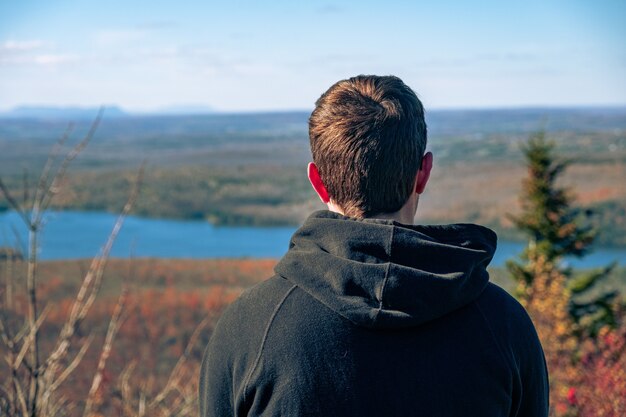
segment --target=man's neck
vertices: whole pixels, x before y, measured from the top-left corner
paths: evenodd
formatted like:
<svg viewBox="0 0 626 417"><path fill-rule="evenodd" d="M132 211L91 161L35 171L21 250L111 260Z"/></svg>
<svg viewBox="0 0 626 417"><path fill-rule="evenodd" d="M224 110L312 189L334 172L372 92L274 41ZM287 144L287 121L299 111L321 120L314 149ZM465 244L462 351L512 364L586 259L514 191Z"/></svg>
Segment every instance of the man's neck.
<svg viewBox="0 0 626 417"><path fill-rule="evenodd" d="M418 204L419 196L415 193L414 198L410 198L400 210L390 213L380 213L372 216L368 216L368 218L384 219L393 220L403 224L411 225L414 224L414 219ZM346 215L341 208L331 202L327 203L327 205L329 210L342 215Z"/></svg>

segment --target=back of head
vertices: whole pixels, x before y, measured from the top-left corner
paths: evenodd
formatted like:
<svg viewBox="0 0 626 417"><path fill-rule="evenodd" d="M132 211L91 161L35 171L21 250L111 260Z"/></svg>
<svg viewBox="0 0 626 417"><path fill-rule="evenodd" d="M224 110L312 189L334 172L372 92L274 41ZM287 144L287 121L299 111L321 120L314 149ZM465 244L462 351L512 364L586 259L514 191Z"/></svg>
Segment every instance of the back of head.
<svg viewBox="0 0 626 417"><path fill-rule="evenodd" d="M422 104L413 91L398 78L394 76L359 75L355 77L335 83L319 98L309 120L309 132L313 161L317 167L321 178L332 201L342 209L345 215L353 217L370 217L377 214L397 212L404 204L414 189L416 175L426 148L427 131Z"/></svg>

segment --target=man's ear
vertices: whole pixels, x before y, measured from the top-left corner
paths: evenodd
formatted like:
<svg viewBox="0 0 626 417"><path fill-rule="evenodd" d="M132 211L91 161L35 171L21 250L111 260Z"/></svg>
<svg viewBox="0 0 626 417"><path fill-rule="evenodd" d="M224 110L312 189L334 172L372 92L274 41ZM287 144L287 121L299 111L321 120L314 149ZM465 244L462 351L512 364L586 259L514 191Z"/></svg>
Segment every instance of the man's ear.
<svg viewBox="0 0 626 417"><path fill-rule="evenodd" d="M324 204L328 204L330 200L327 190L322 181L316 165L312 162L309 162L307 172L309 180L312 186Z"/></svg>
<svg viewBox="0 0 626 417"><path fill-rule="evenodd" d="M433 156L431 152L428 152L423 155L421 166L417 174L415 190L417 194L422 194L424 191L427 183L429 179L433 163Z"/></svg>

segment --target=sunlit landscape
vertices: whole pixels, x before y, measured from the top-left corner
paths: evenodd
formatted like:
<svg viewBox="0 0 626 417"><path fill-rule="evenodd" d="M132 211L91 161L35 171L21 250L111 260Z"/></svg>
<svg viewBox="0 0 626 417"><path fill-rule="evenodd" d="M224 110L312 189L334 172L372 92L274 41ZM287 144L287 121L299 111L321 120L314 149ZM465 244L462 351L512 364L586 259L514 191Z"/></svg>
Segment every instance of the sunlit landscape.
<svg viewBox="0 0 626 417"><path fill-rule="evenodd" d="M541 340L550 373L550 417L626 416L626 86L624 6L617 2L529 2L513 9L485 1L475 7L456 1L448 5L395 3L390 7L353 1L300 5L283 2L180 6L144 2L76 5L61 1L55 6L29 1L0 5L0 358L0 416L24 417L79 416L197 416L198 382L202 354L222 313L242 292L274 275L273 268L287 250L291 235L313 211L325 209L310 184L305 171L311 156L307 122L316 99L332 82L361 73L396 74L415 90L427 109L428 149L434 156L434 168L414 221L418 224L478 223L498 233L498 249L489 267L490 280L517 298L530 314ZM534 142L546 165L543 179L527 150Z"/></svg>

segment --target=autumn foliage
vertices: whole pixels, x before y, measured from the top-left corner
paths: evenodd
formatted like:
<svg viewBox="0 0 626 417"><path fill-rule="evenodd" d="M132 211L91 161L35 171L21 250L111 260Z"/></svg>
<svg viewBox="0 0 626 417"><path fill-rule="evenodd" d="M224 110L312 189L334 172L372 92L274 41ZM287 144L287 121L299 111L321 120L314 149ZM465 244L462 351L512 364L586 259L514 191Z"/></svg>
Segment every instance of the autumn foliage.
<svg viewBox="0 0 626 417"><path fill-rule="evenodd" d="M566 280L562 273L542 257L532 260L534 279L532 287L525 287L526 295L522 301L533 320L542 343L548 366L550 377L551 417L620 417L626 415L626 317L617 305L613 314L620 319L617 328L603 327L596 337L582 333L569 315L568 306L570 294L565 285Z"/></svg>
<svg viewBox="0 0 626 417"><path fill-rule="evenodd" d="M532 317L544 349L550 376L550 415L554 417L617 417L626 415L626 316L617 290L598 289L598 285L612 273L615 265L582 274L566 266L564 260L568 257L582 257L589 251L596 235L580 208L574 206L571 191L557 185L557 180L569 163L554 156L554 144L546 139L541 132L529 140L524 149L528 174L524 180L521 198L523 214L512 218L517 227L528 235L529 243L521 258L521 262L509 261L507 265L512 278L517 282L516 295Z"/></svg>
<svg viewBox="0 0 626 417"><path fill-rule="evenodd" d="M223 310L247 287L271 275L275 260L157 260L153 259L123 260L113 259L106 270L102 297L98 298L86 318L79 325L74 337L78 343L93 337L93 341L76 369L58 392L66 401L62 416L82 416L92 379L96 371L108 324L116 308L119 294L125 283L129 283L120 326L111 348L111 354L102 373L102 380L93 398L92 416L119 416L134 417L151 415L161 408L159 401L167 406L168 416L193 416L197 414L197 384L201 358L213 328ZM71 309L85 261L40 262L40 295L50 305L45 324L41 329L41 349L44 354L53 348L54 342ZM22 288L17 287L9 311L4 304L3 313L8 320L19 320L27 307L27 301ZM6 375L10 372L3 360L0 364L0 375ZM0 296L6 296L5 280L0 279ZM0 260L3 278L6 265ZM0 344L0 356L7 354ZM19 262L12 267L19 270L21 266ZM14 414L4 414L0 408L0 416ZM3 395L0 391L0 407Z"/></svg>
<svg viewBox="0 0 626 417"><path fill-rule="evenodd" d="M622 321L621 326L614 330L604 328L596 339L585 341L582 350L582 356L580 360L580 368L585 370L580 375L580 388L576 395L576 404L582 417L602 416L613 417L626 415L626 323ZM621 316L625 316L622 311Z"/></svg>

